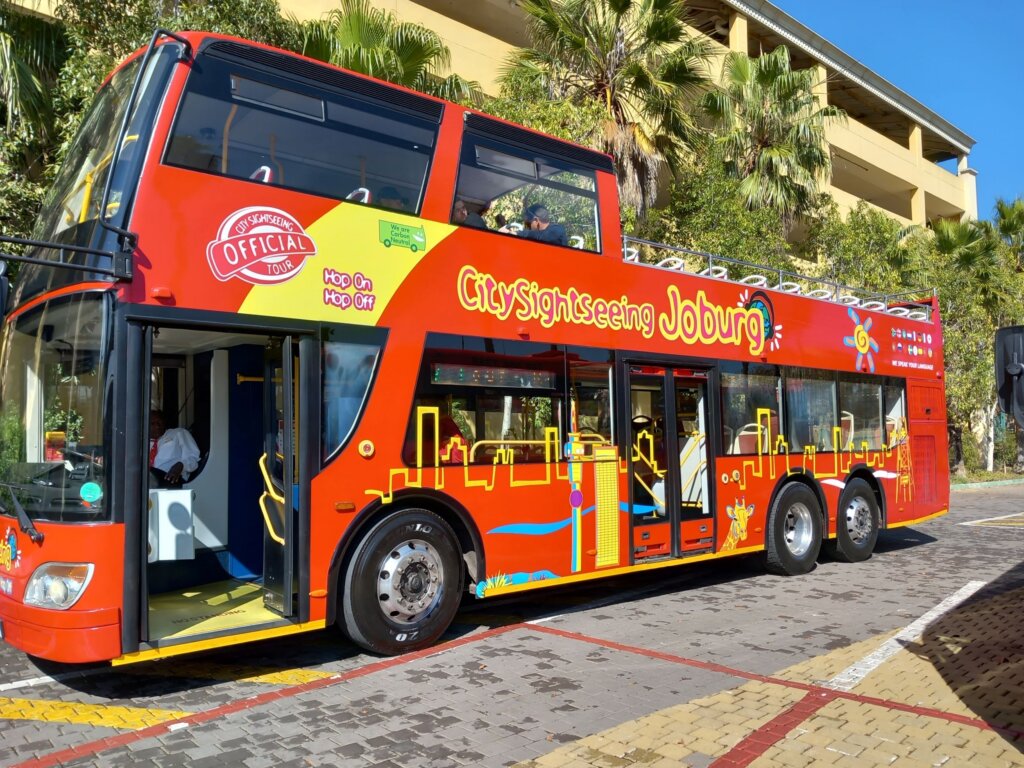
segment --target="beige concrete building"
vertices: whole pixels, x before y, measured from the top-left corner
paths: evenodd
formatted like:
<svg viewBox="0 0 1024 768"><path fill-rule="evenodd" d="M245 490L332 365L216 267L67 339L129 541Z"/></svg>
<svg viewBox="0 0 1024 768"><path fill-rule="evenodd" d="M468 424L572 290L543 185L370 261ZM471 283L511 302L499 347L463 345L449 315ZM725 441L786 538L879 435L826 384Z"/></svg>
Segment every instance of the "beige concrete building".
<svg viewBox="0 0 1024 768"><path fill-rule="evenodd" d="M828 190L844 209L864 200L905 224L923 224L937 218L977 217L976 172L967 165L974 139L766 0L688 0L692 26L724 54L728 49L754 53L784 44L790 48L794 68L816 67L821 73L822 96L849 114L847 124L830 128L828 135L833 155L833 177ZM438 32L451 49L454 70L481 83L492 93L501 67L512 47L528 45L524 15L513 0L371 0L403 20L416 21ZM333 0L280 0L283 9L301 18L315 17L337 5Z"/></svg>
<svg viewBox="0 0 1024 768"><path fill-rule="evenodd" d="M970 136L766 0L687 0L691 24L698 33L706 36L723 55L730 49L752 53L787 44L795 68L815 67L821 74L821 96L848 113L847 124L830 128L828 135L833 155L833 176L828 190L843 209L864 200L905 224L924 224L936 218L977 218L976 172L968 166L968 157L974 142ZM439 33L451 49L454 71L480 82L486 91L494 92L501 68L512 48L529 44L524 17L515 0L373 0L373 4L393 12L398 18L423 24ZM314 18L337 6L336 0L279 0L283 11L301 19ZM47 13L52 0L19 0L21 5Z"/></svg>

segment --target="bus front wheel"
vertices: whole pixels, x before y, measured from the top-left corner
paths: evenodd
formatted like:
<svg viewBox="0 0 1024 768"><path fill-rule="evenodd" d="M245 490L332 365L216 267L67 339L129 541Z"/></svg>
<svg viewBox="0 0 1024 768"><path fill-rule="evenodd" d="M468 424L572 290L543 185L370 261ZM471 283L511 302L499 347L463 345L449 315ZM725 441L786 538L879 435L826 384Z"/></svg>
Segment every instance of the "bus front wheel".
<svg viewBox="0 0 1024 768"><path fill-rule="evenodd" d="M462 566L457 539L448 524L434 513L423 509L406 509L394 513L378 521L359 542L348 565L341 603L344 629L353 642L370 651L385 655L395 655L427 647L436 641L449 626L459 606L463 582Z"/></svg>
<svg viewBox="0 0 1024 768"><path fill-rule="evenodd" d="M815 565L822 543L823 524L821 510L817 497L806 485L794 482L784 487L774 501L767 520L766 533L765 567L770 572L783 575L796 575L809 572Z"/></svg>

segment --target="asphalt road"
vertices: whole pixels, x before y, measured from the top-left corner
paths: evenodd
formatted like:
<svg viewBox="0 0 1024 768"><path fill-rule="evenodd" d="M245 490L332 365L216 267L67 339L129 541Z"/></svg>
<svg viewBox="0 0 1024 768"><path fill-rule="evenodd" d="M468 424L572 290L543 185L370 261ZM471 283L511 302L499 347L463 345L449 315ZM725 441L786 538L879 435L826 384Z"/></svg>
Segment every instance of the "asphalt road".
<svg viewBox="0 0 1024 768"><path fill-rule="evenodd" d="M545 590L503 602L466 603L444 645L394 660L363 655L333 630L113 670L99 667L72 670L37 662L0 643L0 765L66 765L310 766L503 766L536 759L536 765L578 765L558 753L584 738L760 680L905 628L969 584L977 601L1024 588L1024 484L954 491L949 515L916 527L883 532L871 560L853 565L823 560L810 575L791 578L763 574L754 557L696 564L569 588ZM661 763L634 749L621 765L737 765L692 758ZM985 703L961 699L979 722L993 722ZM1020 636L1014 635L1013 654L997 662L1024 668ZM1012 757L1024 750L1011 734L1002 739Z"/></svg>

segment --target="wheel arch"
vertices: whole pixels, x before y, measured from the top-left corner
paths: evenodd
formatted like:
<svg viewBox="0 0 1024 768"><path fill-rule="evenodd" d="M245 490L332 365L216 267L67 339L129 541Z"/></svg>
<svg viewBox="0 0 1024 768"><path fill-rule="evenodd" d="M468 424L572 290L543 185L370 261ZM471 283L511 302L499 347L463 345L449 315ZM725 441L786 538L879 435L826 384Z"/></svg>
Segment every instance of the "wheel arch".
<svg viewBox="0 0 1024 768"><path fill-rule="evenodd" d="M435 513L449 525L457 538L463 562L471 584L479 581L484 571L484 554L482 538L467 509L457 501L449 496L430 489L412 489L396 493L393 500L386 504L377 499L366 506L359 512L337 545L328 571L326 624L336 623L340 579L360 539L382 518L404 509L421 508Z"/></svg>
<svg viewBox="0 0 1024 768"><path fill-rule="evenodd" d="M828 509L825 495L820 483L811 471L801 470L787 475L779 479L770 495L768 505L765 512L765 521L767 525L767 512L774 507L777 499L789 484L796 483L806 486L812 491L818 501L820 514L822 518L822 526L826 539L829 534L828 519Z"/></svg>

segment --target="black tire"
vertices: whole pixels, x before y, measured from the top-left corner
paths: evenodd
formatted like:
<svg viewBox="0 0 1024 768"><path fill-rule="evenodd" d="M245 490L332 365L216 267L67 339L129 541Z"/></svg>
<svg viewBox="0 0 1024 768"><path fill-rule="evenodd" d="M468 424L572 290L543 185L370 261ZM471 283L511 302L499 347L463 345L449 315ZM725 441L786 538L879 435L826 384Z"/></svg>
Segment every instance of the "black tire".
<svg viewBox="0 0 1024 768"><path fill-rule="evenodd" d="M348 564L340 602L343 629L352 641L369 651L384 655L395 655L421 649L434 643L449 626L460 604L463 582L463 569L458 542L450 527L437 514L421 509L404 509L377 521L359 542Z"/></svg>
<svg viewBox="0 0 1024 768"><path fill-rule="evenodd" d="M880 515L876 496L870 484L862 478L854 478L847 483L840 497L837 518L837 534L835 539L825 542L825 550L830 557L845 562L860 562L870 558L878 538L880 523Z"/></svg>
<svg viewBox="0 0 1024 768"><path fill-rule="evenodd" d="M822 543L823 520L818 499L811 489L800 483L794 482L785 486L773 502L767 521L766 534L765 567L770 572L782 575L797 575L809 572L814 568Z"/></svg>

